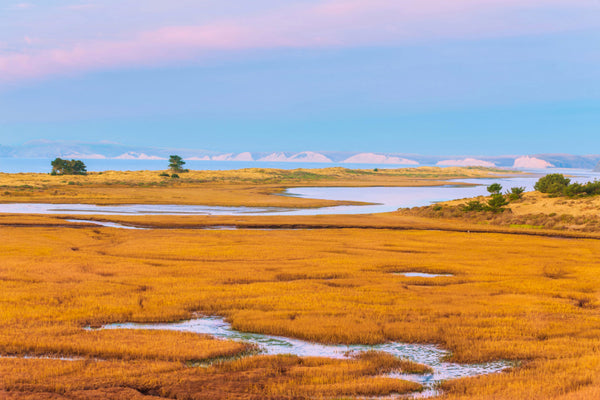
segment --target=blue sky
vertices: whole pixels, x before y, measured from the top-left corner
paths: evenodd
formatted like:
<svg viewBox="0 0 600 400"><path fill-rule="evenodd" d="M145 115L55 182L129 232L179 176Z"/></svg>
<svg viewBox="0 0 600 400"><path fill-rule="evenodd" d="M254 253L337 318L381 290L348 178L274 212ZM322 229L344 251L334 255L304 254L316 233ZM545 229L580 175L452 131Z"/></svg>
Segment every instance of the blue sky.
<svg viewBox="0 0 600 400"><path fill-rule="evenodd" d="M222 151L362 151L434 154L479 154L483 155L567 152L578 154L600 153L600 2L589 0L492 0L488 1L390 0L214 1L96 1L47 1L3 2L0 13L0 144L12 145L35 139L95 141L106 140L129 144L193 148Z"/></svg>

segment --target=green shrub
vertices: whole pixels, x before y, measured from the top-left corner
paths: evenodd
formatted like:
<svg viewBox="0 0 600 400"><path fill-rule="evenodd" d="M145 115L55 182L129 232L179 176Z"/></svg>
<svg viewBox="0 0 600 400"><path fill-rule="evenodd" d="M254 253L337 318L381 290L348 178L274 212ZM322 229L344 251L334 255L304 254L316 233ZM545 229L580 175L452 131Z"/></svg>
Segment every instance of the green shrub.
<svg viewBox="0 0 600 400"><path fill-rule="evenodd" d="M508 192L509 200L513 201L521 199L524 192L525 192L525 188L523 187L513 187L509 193Z"/></svg>
<svg viewBox="0 0 600 400"><path fill-rule="evenodd" d="M461 210L465 212L474 211L484 211L486 207L485 206L485 205L478 200L473 200L461 206Z"/></svg>
<svg viewBox="0 0 600 400"><path fill-rule="evenodd" d="M583 194L585 191L584 185L582 185L578 183L573 183L564 188L563 192L566 196L573 197Z"/></svg>
<svg viewBox="0 0 600 400"><path fill-rule="evenodd" d="M570 197L581 196L585 196L600 195L600 181L596 181L590 182L584 184L574 183L567 186L564 191L565 195Z"/></svg>
<svg viewBox="0 0 600 400"><path fill-rule="evenodd" d="M547 193L553 196L562 196L575 197L600 195L600 181L596 180L582 184L577 182L571 183L570 179L566 178L561 174L550 174L538 180L534 187L537 190L543 193Z"/></svg>
<svg viewBox="0 0 600 400"><path fill-rule="evenodd" d="M508 203L508 202L504 196L505 195L503 195L499 193L495 193L497 194L492 194L491 198L488 200L486 210L496 213L504 211L503 207L509 204Z"/></svg>
<svg viewBox="0 0 600 400"><path fill-rule="evenodd" d="M64 160L60 158L57 158L51 162L52 170L50 175L86 175L87 173L85 164L80 160Z"/></svg>
<svg viewBox="0 0 600 400"><path fill-rule="evenodd" d="M536 183L534 189L542 193L547 193L553 195L558 195L563 194L566 188L570 183L570 179L565 177L561 174L549 174L539 179Z"/></svg>
<svg viewBox="0 0 600 400"><path fill-rule="evenodd" d="M502 187L499 183L495 183L487 187L487 191L491 194L493 195L500 194Z"/></svg>

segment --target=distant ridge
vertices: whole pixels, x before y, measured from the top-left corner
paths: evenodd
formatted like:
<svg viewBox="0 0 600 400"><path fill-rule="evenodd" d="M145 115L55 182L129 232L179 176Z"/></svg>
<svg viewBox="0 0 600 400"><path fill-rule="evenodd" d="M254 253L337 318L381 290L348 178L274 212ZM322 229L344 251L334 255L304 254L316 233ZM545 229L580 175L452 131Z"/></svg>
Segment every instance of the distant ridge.
<svg viewBox="0 0 600 400"><path fill-rule="evenodd" d="M436 163L437 166L473 166L492 167L496 167L496 164L493 162L477 159L471 158L464 158L466 159L454 160L443 160Z"/></svg>
<svg viewBox="0 0 600 400"><path fill-rule="evenodd" d="M0 146L0 157L25 158L53 158L57 157L66 158L89 159L122 159L135 160L168 159L170 154L178 154L184 157L190 158L196 156L211 156L219 154L218 152L199 150L175 149L125 145L117 143L108 142L90 143L71 141L34 140L19 146Z"/></svg>
<svg viewBox="0 0 600 400"><path fill-rule="evenodd" d="M521 156L514 161L513 168L536 169L542 169L547 168L554 167L554 165L545 160L539 158L527 156Z"/></svg>
<svg viewBox="0 0 600 400"><path fill-rule="evenodd" d="M118 143L108 142L91 143L68 141L36 140L17 146L0 145L0 158L42 158L51 159L56 157L81 159L166 160L172 154L177 154L189 161L268 162L312 163L341 165L348 164L357 164L389 166L476 166L531 169L558 168L576 168L600 171L600 155L542 154L490 156L471 155L439 156L399 153L310 151L292 152L221 152L198 149L184 149L126 145Z"/></svg>
<svg viewBox="0 0 600 400"><path fill-rule="evenodd" d="M401 158L394 156L390 156L381 154L369 153L360 153L350 157L343 161L345 163L352 163L383 164L411 165L419 165L418 161L410 160L405 158Z"/></svg>

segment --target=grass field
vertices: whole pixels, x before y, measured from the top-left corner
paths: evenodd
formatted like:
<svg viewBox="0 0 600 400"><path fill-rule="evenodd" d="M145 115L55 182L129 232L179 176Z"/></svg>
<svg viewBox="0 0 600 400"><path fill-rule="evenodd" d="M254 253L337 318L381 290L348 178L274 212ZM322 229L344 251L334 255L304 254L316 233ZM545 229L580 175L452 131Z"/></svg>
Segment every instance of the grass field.
<svg viewBox="0 0 600 400"><path fill-rule="evenodd" d="M196 314L225 316L237 330L294 337L317 342L374 344L389 341L437 344L452 351L451 361L466 363L508 360L516 366L503 373L444 382L442 397L453 399L587 399L600 397L600 233L560 229L528 220L532 205L539 204L547 217L564 204L528 193L511 215L526 218L495 223L483 214L477 217L448 215L430 208L374 215L281 217L139 216L84 217L157 228L137 231L77 225L64 220L64 216L0 215L0 399L331 399L406 393L421 389L416 383L382 377L382 373L424 368L381 353L364 353L347 360L257 355L254 346L195 334L170 331L84 330L113 322L167 322L192 318ZM189 179L144 187L134 183L150 173L131 173L131 181L112 183L109 173L73 178L83 180L75 183L42 180L66 179L42 174L1 176L5 192L2 201L63 201L118 202L134 195L134 202L165 202L180 192L180 203L215 196L213 201L239 205L272 205L284 198L296 207L316 207L313 201L271 195L296 180L299 186L309 183L307 176L269 171L251 175L262 184L244 182L252 170L216 175L226 183L203 182L192 172ZM313 180L325 185L433 184L457 175L497 173L479 169L454 170L443 176L426 176L433 171L421 169L385 173L321 170ZM434 279L401 276L398 271L452 274ZM204 230L199 228L217 225L262 229ZM585 210L592 206L587 198L568 207ZM19 179L30 180L30 188L21 188Z"/></svg>
<svg viewBox="0 0 600 400"><path fill-rule="evenodd" d="M116 398L150 395L167 398L317 398L344 395L383 394L417 389L414 383L372 377L395 367L384 356L346 361L260 356L221 363L209 368L190 368L185 361L236 355L251 350L242 345L184 333L129 331L84 331L85 326L124 321L173 321L192 317L193 312L226 316L236 329L295 337L329 343L377 343L389 340L440 344L453 352L452 360L471 363L493 360L520 360L521 367L507 373L445 383L446 395L455 398L539 399L558 398L588 398L600 388L600 322L599 305L600 263L596 256L600 243L596 240L571 240L515 235L449 232L340 229L288 231L218 231L172 230L128 231L104 228L2 227L0 279L1 318L0 351L6 355L44 355L85 357L82 361L2 359L2 396L20 398L25 395L85 398L113 393ZM393 275L403 270L454 274L434 280Z"/></svg>

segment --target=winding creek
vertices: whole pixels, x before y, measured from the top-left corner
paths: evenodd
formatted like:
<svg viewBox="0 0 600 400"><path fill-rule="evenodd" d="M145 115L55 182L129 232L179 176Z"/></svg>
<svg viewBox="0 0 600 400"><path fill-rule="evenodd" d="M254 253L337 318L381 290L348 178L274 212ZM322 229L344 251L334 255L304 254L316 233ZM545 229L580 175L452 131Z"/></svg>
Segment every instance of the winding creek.
<svg viewBox="0 0 600 400"><path fill-rule="evenodd" d="M141 324L135 323L121 323L107 325L99 329L126 329L169 330L202 334L208 334L218 338L247 342L257 345L263 354L275 355L282 354L289 354L304 357L322 357L342 359L351 357L358 352L373 350L385 352L395 356L430 366L435 371L431 374L412 374L392 373L387 376L413 381L421 384L426 390L414 396L429 397L439 394L436 388L437 384L445 380L499 372L513 365L503 361L479 364L463 364L444 362L450 353L434 345L412 344L393 342L375 345L329 345L310 342L292 338L236 331L221 317L203 317L195 319L174 323Z"/></svg>
<svg viewBox="0 0 600 400"><path fill-rule="evenodd" d="M472 197L487 194L486 185L489 185L491 180L462 180L466 183L477 184L476 186L450 185L427 187L297 187L286 190L283 195L307 198L345 201L350 200L372 204L313 208L243 207L228 207L195 205L149 204L114 205L74 204L24 203L10 203L0 204L0 213L29 214L101 215L274 215L299 215L364 214L394 211L401 208L429 205L436 202ZM531 186L533 178L513 178L503 180L505 186Z"/></svg>

